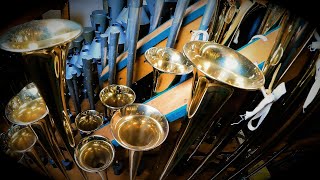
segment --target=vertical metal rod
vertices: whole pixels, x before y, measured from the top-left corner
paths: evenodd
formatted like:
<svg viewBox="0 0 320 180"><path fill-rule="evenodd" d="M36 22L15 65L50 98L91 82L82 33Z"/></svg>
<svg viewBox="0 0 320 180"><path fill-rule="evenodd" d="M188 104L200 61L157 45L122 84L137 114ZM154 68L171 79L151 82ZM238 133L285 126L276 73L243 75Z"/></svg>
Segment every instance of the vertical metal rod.
<svg viewBox="0 0 320 180"><path fill-rule="evenodd" d="M140 21L139 23L140 15L140 9L142 6L142 0L131 0L128 2L129 6L129 13L128 17L127 34L128 53L127 60L127 71L126 86L131 87L133 79L134 68L134 64L136 57L136 50L138 37L140 26Z"/></svg>
<svg viewBox="0 0 320 180"><path fill-rule="evenodd" d="M216 0L208 0L205 11L202 17L201 24L200 22L199 30L204 30L204 31L208 29L209 27L209 25L214 14L215 9L217 2L216 4ZM199 40L203 40L203 38L202 33L199 37Z"/></svg>
<svg viewBox="0 0 320 180"><path fill-rule="evenodd" d="M175 11L174 16L171 27L170 26L170 31L167 42L166 47L174 48L175 43L182 23L186 8L188 7L190 0L178 0Z"/></svg>
<svg viewBox="0 0 320 180"><path fill-rule="evenodd" d="M105 172L103 171L98 171L97 173L99 174L102 180L108 180L108 178Z"/></svg>
<svg viewBox="0 0 320 180"><path fill-rule="evenodd" d="M105 68L107 64L107 45L108 45L107 41L108 43L107 38L107 34L105 33L100 35L101 45L101 60L102 68Z"/></svg>
<svg viewBox="0 0 320 180"><path fill-rule="evenodd" d="M80 105L79 92L77 79L77 75L74 74L72 78L72 83L74 87L73 86L76 101L76 105L79 111L78 113L77 111L77 115L79 113L81 109L80 110Z"/></svg>
<svg viewBox="0 0 320 180"><path fill-rule="evenodd" d="M158 26L161 15L162 10L164 5L164 0L157 0L155 4L153 16L151 17L151 21L150 25L149 32L150 33L158 27L156 26Z"/></svg>
<svg viewBox="0 0 320 180"><path fill-rule="evenodd" d="M130 180L135 180L136 178L137 169L138 169L142 155L143 155L143 151L139 151L129 150L129 164L130 176Z"/></svg>
<svg viewBox="0 0 320 180"><path fill-rule="evenodd" d="M109 83L109 84L113 84L117 82L115 81L116 69L116 59L118 51L118 43L120 32L116 32L111 30L110 33L109 39L110 37L110 39L108 55L109 73L109 79L108 77Z"/></svg>
<svg viewBox="0 0 320 180"><path fill-rule="evenodd" d="M84 56L82 60L83 62L84 81L85 86L87 90L88 97L90 105L90 109L94 110L95 108L94 98L93 94L92 79L92 57L88 55L86 56Z"/></svg>
<svg viewBox="0 0 320 180"><path fill-rule="evenodd" d="M76 113L77 115L80 111L78 104L76 100L75 94L74 87L72 79L70 79L66 78L66 81L67 85L72 101L73 102Z"/></svg>

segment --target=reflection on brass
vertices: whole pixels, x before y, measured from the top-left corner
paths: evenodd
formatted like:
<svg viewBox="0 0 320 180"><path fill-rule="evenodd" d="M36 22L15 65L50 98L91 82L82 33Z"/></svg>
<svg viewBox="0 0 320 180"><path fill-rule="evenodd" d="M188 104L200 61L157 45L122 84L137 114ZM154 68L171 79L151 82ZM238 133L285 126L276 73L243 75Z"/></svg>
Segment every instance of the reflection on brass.
<svg viewBox="0 0 320 180"><path fill-rule="evenodd" d="M137 103L133 103L133 104L125 106L121 111L117 111L114 115L111 120L111 131L114 137L118 142L119 144L128 149L139 151L144 151L152 149L160 145L165 139L168 133L169 128L168 123L164 115L163 115L156 109L150 106L142 104Z"/></svg>
<svg viewBox="0 0 320 180"><path fill-rule="evenodd" d="M33 20L11 28L0 37L0 48L7 51L21 53L22 59L16 59L25 69L26 79L37 87L43 100L34 101L30 104L19 107L19 111L12 112L8 119L23 118L24 122L19 119L12 123L19 124L30 124L41 118L40 113L47 117L44 113L48 107L50 119L52 117L54 123L51 128L53 133L61 135L62 142L65 146L69 154L73 154L74 138L71 127L69 116L67 116L67 107L65 95L65 74L66 60L69 48L72 41L81 35L83 29L79 23L64 19L43 19L41 20ZM51 150L50 156L67 179L70 179L62 163L62 159L58 155L57 150ZM46 137L51 144L52 138ZM82 170L81 175L85 178ZM31 111L33 115L29 116ZM50 148L50 145L45 148Z"/></svg>
<svg viewBox="0 0 320 180"><path fill-rule="evenodd" d="M188 58L193 65L201 72L211 79L227 84L231 86L243 89L252 90L258 89L264 85L264 76L260 69L244 56L236 51L220 44L211 42L192 41L185 44L183 48L184 53Z"/></svg>
<svg viewBox="0 0 320 180"><path fill-rule="evenodd" d="M15 52L28 52L41 49L47 48L58 45L65 42L66 40L73 39L81 34L82 30L81 26L77 23L68 20L60 19L48 19L44 20L34 20L20 25L12 28L4 35L0 39L0 48L8 51Z"/></svg>
<svg viewBox="0 0 320 180"><path fill-rule="evenodd" d="M102 171L109 167L110 165L113 161L115 155L115 151L113 145L112 145L110 140L105 137L98 135L92 135L81 139L78 145L76 146L74 155L77 165L85 171L90 172L97 172Z"/></svg>
<svg viewBox="0 0 320 180"><path fill-rule="evenodd" d="M128 104L132 104L135 100L136 96L134 91L129 87L122 85L121 85L112 84L105 87L101 90L99 94L100 100L103 105L107 107L108 113L107 112L107 117L111 118L115 111L122 108L126 105Z"/></svg>
<svg viewBox="0 0 320 180"><path fill-rule="evenodd" d="M123 118L119 124L120 124L118 128L119 128L117 132L119 137L119 141L127 146L133 146L140 147L147 146L152 147L157 144L159 143L157 142L163 139L163 137L164 133L159 123L159 122L152 118L142 115L133 115Z"/></svg>
<svg viewBox="0 0 320 180"><path fill-rule="evenodd" d="M149 64L153 67L153 93L158 93L163 91L173 85L173 83L181 78L181 75L185 75L191 73L193 69L192 65L188 61L183 55L183 54L172 48L166 47L151 47L146 51L144 55Z"/></svg>
<svg viewBox="0 0 320 180"><path fill-rule="evenodd" d="M37 136L34 133L30 128L26 126L27 127L22 128L18 126L14 126L14 127L10 129L10 138L8 142L8 145L9 149L15 152L25 152L32 148L34 144L35 144L37 140Z"/></svg>
<svg viewBox="0 0 320 180"><path fill-rule="evenodd" d="M168 134L169 130L169 125L167 120L165 116L155 108L151 106L144 104L136 103L128 105L118 111L113 115L110 123L111 127L111 132L116 141L123 147L129 150L129 162L130 180L135 179L136 174L143 152L156 148L164 142Z"/></svg>
<svg viewBox="0 0 320 180"><path fill-rule="evenodd" d="M78 129L82 132L86 134L89 134L98 129L103 123L103 116L98 112L94 110L87 110L78 114L75 119L75 124Z"/></svg>
<svg viewBox="0 0 320 180"><path fill-rule="evenodd" d="M181 159L195 141L203 132L207 132L213 122L217 123L218 116L217 118L216 116L219 111L219 117L225 117L222 111L224 106L227 102L239 99L245 92L244 90L250 91L257 90L264 86L264 76L261 70L249 60L238 52L228 47L214 42L196 41L190 41L184 45L183 50L184 54L194 66L193 80L192 89L187 108L188 118L184 123L186 123L180 131L181 133L174 149L159 179L164 179ZM225 119L226 122L221 121L221 127L229 127L231 124L223 124L229 121ZM237 109L234 109L234 113L237 113ZM227 117L232 112L228 112ZM200 165L196 171L201 168ZM208 158L204 158L204 161Z"/></svg>
<svg viewBox="0 0 320 180"><path fill-rule="evenodd" d="M46 105L37 88L34 83L31 83L26 86L15 96L9 101L6 107L5 112L7 119L11 122L15 124L24 125L30 124L41 119L48 114L48 110Z"/></svg>

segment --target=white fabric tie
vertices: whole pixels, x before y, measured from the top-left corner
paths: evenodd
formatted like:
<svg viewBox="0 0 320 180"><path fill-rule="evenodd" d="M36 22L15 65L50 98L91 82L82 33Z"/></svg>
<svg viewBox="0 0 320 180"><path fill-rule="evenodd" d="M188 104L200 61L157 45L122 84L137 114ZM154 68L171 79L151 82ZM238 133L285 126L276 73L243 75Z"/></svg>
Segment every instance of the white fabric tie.
<svg viewBox="0 0 320 180"><path fill-rule="evenodd" d="M312 102L319 91L320 87L320 58L319 56L316 62L316 68L315 81L311 88L305 101L303 105L303 112L305 112L305 110L308 106Z"/></svg>
<svg viewBox="0 0 320 180"><path fill-rule="evenodd" d="M263 35L256 35L254 36L253 36L249 42L250 43L255 39L260 39L264 41L264 42L268 41L267 37Z"/></svg>
<svg viewBox="0 0 320 180"><path fill-rule="evenodd" d="M202 40L204 41L208 41L209 37L209 35L207 31L208 30L193 30L192 29L191 34L192 32L191 41L199 40L200 39L200 35L202 35Z"/></svg>
<svg viewBox="0 0 320 180"><path fill-rule="evenodd" d="M268 94L265 93L263 89L262 91L264 95L264 98L253 111L246 111L245 115L240 115L241 119L239 122L231 124L232 125L238 124L244 120L246 120L250 119L250 120L247 125L248 129L252 131L256 130L260 125L268 114L270 110L273 103L277 101L280 97L286 93L285 83L283 82L276 87L272 93ZM253 121L254 120L258 118L260 118L256 126L254 126L252 125Z"/></svg>

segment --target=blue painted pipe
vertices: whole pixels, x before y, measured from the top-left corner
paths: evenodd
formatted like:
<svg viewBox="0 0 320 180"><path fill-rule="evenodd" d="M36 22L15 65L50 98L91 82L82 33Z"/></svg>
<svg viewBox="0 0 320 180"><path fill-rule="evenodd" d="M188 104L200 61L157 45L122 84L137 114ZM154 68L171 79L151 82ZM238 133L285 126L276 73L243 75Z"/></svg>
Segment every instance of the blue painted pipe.
<svg viewBox="0 0 320 180"><path fill-rule="evenodd" d="M127 33L128 56L127 57L127 77L126 86L131 87L133 79L134 68L134 64L136 57L136 50L138 37L140 26L139 20L140 18L140 12L142 5L142 0L130 0L129 3L129 11Z"/></svg>
<svg viewBox="0 0 320 180"><path fill-rule="evenodd" d="M216 0L208 0L204 14L202 17L201 24L200 22L199 30L207 30L209 26L211 20L214 14L214 10L217 8L215 8L216 4ZM202 40L203 39L202 34L199 36L199 40Z"/></svg>
<svg viewBox="0 0 320 180"><path fill-rule="evenodd" d="M149 33L150 33L158 27L160 18L161 16L161 14L165 0L157 0L155 4L154 12L150 19L151 19L150 27L149 29Z"/></svg>
<svg viewBox="0 0 320 180"><path fill-rule="evenodd" d="M102 69L106 67L107 63L107 49L108 41L108 37L106 33L100 35L101 47L101 61Z"/></svg>
<svg viewBox="0 0 320 180"><path fill-rule="evenodd" d="M95 110L94 95L92 83L93 81L92 67L92 63L93 61L91 56L89 55L82 57L83 65L84 81L84 85L87 91L88 98L91 110Z"/></svg>
<svg viewBox="0 0 320 180"><path fill-rule="evenodd" d="M109 76L108 81L109 79L109 84L114 84L116 83L115 79L116 71L116 60L118 52L118 43L120 32L116 31L110 31L110 34L109 39L110 39L108 55L109 72Z"/></svg>
<svg viewBox="0 0 320 180"><path fill-rule="evenodd" d="M171 27L170 26L170 31L167 42L166 47L174 48L175 43L183 20L186 8L188 7L190 0L178 0L174 14L174 16Z"/></svg>
<svg viewBox="0 0 320 180"><path fill-rule="evenodd" d="M102 14L91 14L90 16L93 26L92 26L95 30L96 31L100 32L101 33L105 32L106 29L108 25L107 20L107 16Z"/></svg>
<svg viewBox="0 0 320 180"><path fill-rule="evenodd" d="M72 67L74 65L70 64L66 66L66 81L68 89L73 105L75 109L77 115L80 111L80 106L79 101L76 101L80 99L75 96L77 96L75 88L73 79L76 79L76 73L72 72L73 71L74 71Z"/></svg>
<svg viewBox="0 0 320 180"><path fill-rule="evenodd" d="M125 4L124 0L108 0L108 9L110 18L109 23L110 24L112 24L116 22L116 19L122 10L124 8Z"/></svg>

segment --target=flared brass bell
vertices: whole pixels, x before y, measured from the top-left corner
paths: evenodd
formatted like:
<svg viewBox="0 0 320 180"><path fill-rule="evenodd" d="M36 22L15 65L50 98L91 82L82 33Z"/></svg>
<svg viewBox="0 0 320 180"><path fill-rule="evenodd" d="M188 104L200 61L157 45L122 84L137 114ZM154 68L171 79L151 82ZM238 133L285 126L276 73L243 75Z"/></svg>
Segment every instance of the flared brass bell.
<svg viewBox="0 0 320 180"><path fill-rule="evenodd" d="M153 86L151 95L164 91L175 84L181 81L182 75L186 75L192 72L193 68L192 64L187 60L183 54L176 50L172 48L166 47L152 47L147 50L144 55L149 64L153 67Z"/></svg>

